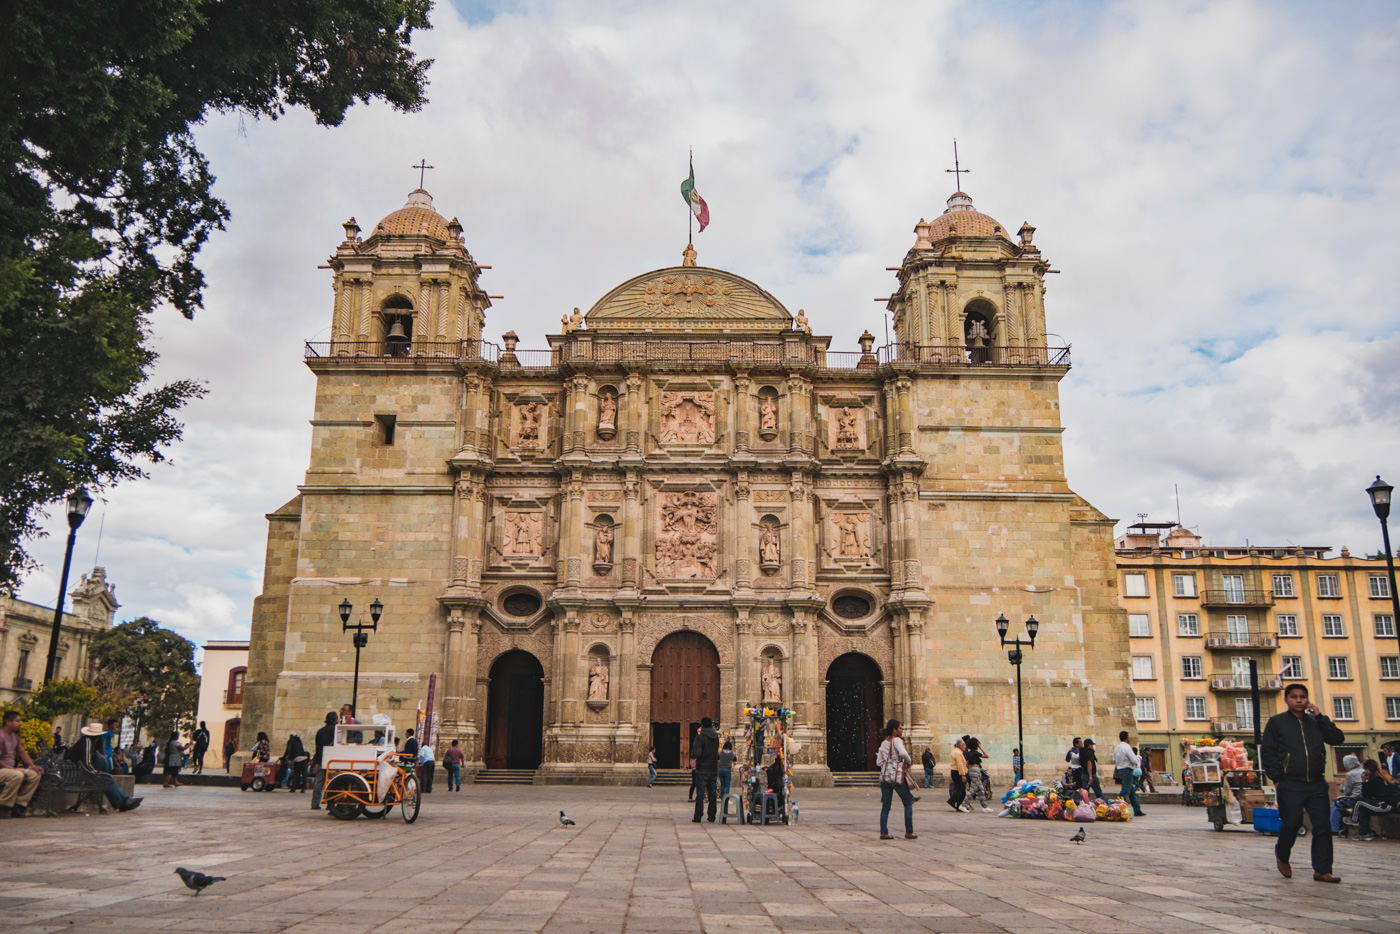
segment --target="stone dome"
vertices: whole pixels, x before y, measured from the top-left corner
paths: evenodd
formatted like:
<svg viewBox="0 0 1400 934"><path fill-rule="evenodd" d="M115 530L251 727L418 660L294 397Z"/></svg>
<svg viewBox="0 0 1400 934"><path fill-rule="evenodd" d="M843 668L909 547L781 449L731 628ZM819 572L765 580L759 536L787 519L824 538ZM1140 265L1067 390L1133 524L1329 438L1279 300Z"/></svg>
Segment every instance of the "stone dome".
<svg viewBox="0 0 1400 934"><path fill-rule="evenodd" d="M1010 239L1005 228L993 218L975 210L971 197L965 193L958 191L948 198L946 210L929 223L927 239L932 243L951 236L972 237L999 237Z"/></svg>
<svg viewBox="0 0 1400 934"><path fill-rule="evenodd" d="M374 229L371 235L414 236L428 237L445 243L449 238L448 221L434 209L432 197L426 190L419 188L411 192L404 206L384 217Z"/></svg>

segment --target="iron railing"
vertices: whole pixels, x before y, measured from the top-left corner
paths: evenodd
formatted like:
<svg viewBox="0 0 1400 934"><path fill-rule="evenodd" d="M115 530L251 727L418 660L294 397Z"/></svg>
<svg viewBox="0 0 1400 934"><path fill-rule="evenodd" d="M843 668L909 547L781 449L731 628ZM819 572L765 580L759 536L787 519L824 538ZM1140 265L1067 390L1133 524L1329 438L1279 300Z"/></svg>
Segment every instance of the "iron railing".
<svg viewBox="0 0 1400 934"><path fill-rule="evenodd" d="M1219 606L1245 607L1250 606L1260 607L1273 605L1274 601L1272 591L1263 589L1208 589L1201 591L1201 605L1206 607Z"/></svg>
<svg viewBox="0 0 1400 934"><path fill-rule="evenodd" d="M1206 640L1206 648L1219 649L1248 648L1271 649L1278 647L1278 637L1276 633L1267 631L1252 631L1245 633L1211 630L1208 634Z"/></svg>

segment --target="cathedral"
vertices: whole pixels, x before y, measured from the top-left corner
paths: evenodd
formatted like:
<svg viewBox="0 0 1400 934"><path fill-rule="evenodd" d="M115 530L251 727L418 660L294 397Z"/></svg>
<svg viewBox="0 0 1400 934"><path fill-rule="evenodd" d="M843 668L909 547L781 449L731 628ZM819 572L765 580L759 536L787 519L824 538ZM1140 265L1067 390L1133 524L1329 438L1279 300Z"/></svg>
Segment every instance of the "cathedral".
<svg viewBox="0 0 1400 934"><path fill-rule="evenodd" d="M306 344L305 362L317 379L309 469L294 498L270 515L263 593L254 602L244 729L305 735L357 690L359 718L388 713L402 732L423 703L435 718L438 747L459 739L472 773L487 769L533 770L536 782L642 783L652 747L660 767L682 767L702 716L734 729L754 702L791 709L794 782L830 785L834 773L872 770L883 722L898 717L915 757L929 744L943 763L956 736L978 735L1004 777L1022 716L1028 764L1056 772L1072 735L1112 735L1133 725L1126 628L1117 597L1112 522L1069 488L1064 472L1057 384L1070 371L1069 348L1047 345L1044 278L1049 268L1025 223L1015 237L958 191L932 221L919 220L889 301L896 341L880 349L867 331L853 348L834 349L813 327L850 309L797 310L738 273L702 265L688 244L679 265L641 273L563 319L544 350L520 348L514 331L486 338L491 302L456 218L447 220L422 188L364 235L352 217L328 263L335 279L330 341ZM1018 682L996 632L1003 614L1017 637L1032 615L1040 627ZM378 600L383 613L360 652L341 623L342 600L354 626Z"/></svg>

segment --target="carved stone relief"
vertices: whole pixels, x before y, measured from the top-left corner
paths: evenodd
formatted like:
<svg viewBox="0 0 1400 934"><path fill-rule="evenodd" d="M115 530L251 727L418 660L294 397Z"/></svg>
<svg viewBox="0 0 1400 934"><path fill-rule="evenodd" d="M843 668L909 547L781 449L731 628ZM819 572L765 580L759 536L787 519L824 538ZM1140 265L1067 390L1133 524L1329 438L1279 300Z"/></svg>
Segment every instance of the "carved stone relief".
<svg viewBox="0 0 1400 934"><path fill-rule="evenodd" d="M595 531L594 554L594 561L595 569L602 567L604 569L598 573L606 573L613 563L614 539L614 528L611 519L605 516L599 518Z"/></svg>
<svg viewBox="0 0 1400 934"><path fill-rule="evenodd" d="M837 510L830 513L829 517L831 546L828 550L835 558L869 558L872 554L870 535L870 516L868 511Z"/></svg>
<svg viewBox="0 0 1400 934"><path fill-rule="evenodd" d="M616 391L609 387L605 387L598 395L598 419L596 431L601 440L611 440L616 434L617 405L618 399Z"/></svg>
<svg viewBox="0 0 1400 934"><path fill-rule="evenodd" d="M760 563L763 570L767 573L773 573L781 563L781 547L778 522L775 517L767 516L761 523L759 543Z"/></svg>
<svg viewBox="0 0 1400 934"><path fill-rule="evenodd" d="M662 391L661 396L661 414L660 437L664 443L712 443L715 439L715 393L711 391Z"/></svg>
<svg viewBox="0 0 1400 934"><path fill-rule="evenodd" d="M867 448L866 437L866 428L863 409L859 407L843 406L828 408L829 446L832 450L853 450L862 451Z"/></svg>
<svg viewBox="0 0 1400 934"><path fill-rule="evenodd" d="M774 656L768 654L766 664L761 673L762 699L763 704L782 704L782 676L781 671Z"/></svg>
<svg viewBox="0 0 1400 934"><path fill-rule="evenodd" d="M776 437L778 430L778 408L776 391L770 387L766 387L759 392L758 413L758 433L763 440L769 441Z"/></svg>
<svg viewBox="0 0 1400 934"><path fill-rule="evenodd" d="M538 448L542 446L543 430L546 411L546 407L538 402L515 404L511 442L512 447L523 448Z"/></svg>
<svg viewBox="0 0 1400 934"><path fill-rule="evenodd" d="M659 520L655 546L655 564L657 576L663 578L712 578L716 577L717 537L717 495L713 492L684 491L662 493L659 498Z"/></svg>
<svg viewBox="0 0 1400 934"><path fill-rule="evenodd" d="M537 511L509 511L504 514L502 553L506 556L537 556L541 554L543 523L543 514Z"/></svg>
<svg viewBox="0 0 1400 934"><path fill-rule="evenodd" d="M593 656L589 670L588 679L589 683L588 690L588 701L604 701L608 699L609 683L610 674L608 666L603 658Z"/></svg>

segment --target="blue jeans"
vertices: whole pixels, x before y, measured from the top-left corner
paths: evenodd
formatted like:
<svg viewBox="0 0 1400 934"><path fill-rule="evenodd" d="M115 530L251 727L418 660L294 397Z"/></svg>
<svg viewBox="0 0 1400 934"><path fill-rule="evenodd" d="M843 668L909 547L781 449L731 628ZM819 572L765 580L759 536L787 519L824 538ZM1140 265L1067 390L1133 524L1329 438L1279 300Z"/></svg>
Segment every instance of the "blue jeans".
<svg viewBox="0 0 1400 934"><path fill-rule="evenodd" d="M924 788L934 788L934 769L924 768Z"/></svg>
<svg viewBox="0 0 1400 934"><path fill-rule="evenodd" d="M1130 803L1134 815L1141 815L1143 812L1137 796L1136 781L1131 768L1121 768L1116 770L1115 777L1120 785L1120 796Z"/></svg>
<svg viewBox="0 0 1400 934"><path fill-rule="evenodd" d="M103 789L103 793L113 808L120 810L126 803L127 797L114 780Z"/></svg>
<svg viewBox="0 0 1400 934"><path fill-rule="evenodd" d="M881 835L888 835L888 817L891 807L893 794L897 791L903 803L905 830L906 835L914 833L912 819L913 803L912 796L906 784L902 782L897 784L881 782L881 800L880 831Z"/></svg>
<svg viewBox="0 0 1400 934"><path fill-rule="evenodd" d="M461 784L461 766L453 763L446 763L448 779L448 787L449 791L456 790L460 790Z"/></svg>
<svg viewBox="0 0 1400 934"><path fill-rule="evenodd" d="M655 763L647 763L648 772L647 787L652 787L657 777L657 771Z"/></svg>
<svg viewBox="0 0 1400 934"><path fill-rule="evenodd" d="M729 795L731 786L732 772L730 769L721 769L717 772L719 785L719 798L721 802Z"/></svg>

